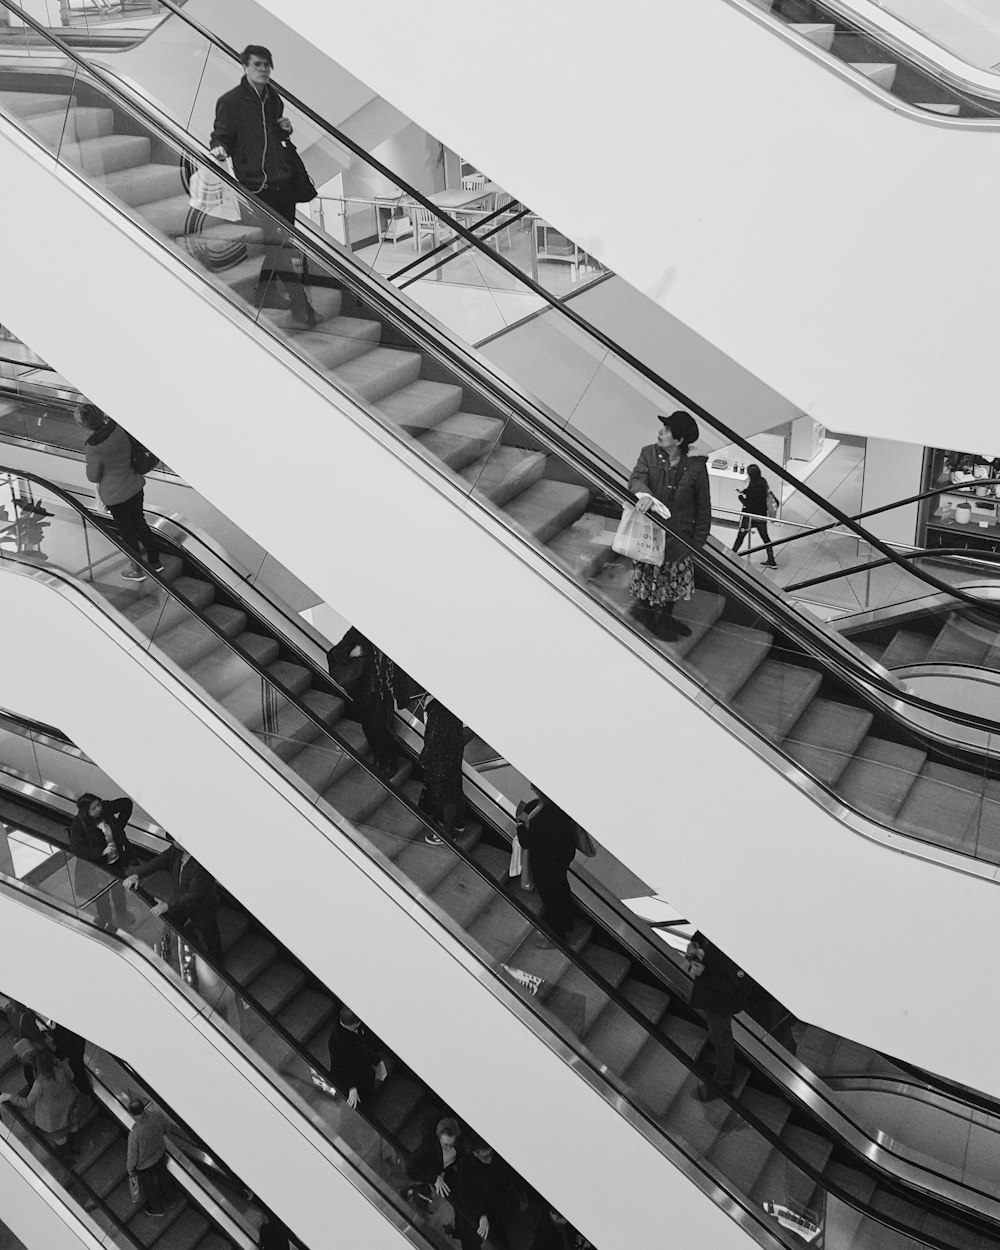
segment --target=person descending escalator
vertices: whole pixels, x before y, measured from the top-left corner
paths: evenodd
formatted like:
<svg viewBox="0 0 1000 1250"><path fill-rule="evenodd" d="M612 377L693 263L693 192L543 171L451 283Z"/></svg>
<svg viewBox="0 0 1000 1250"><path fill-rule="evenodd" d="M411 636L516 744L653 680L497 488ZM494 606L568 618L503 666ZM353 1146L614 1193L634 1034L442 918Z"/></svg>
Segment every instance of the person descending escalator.
<svg viewBox="0 0 1000 1250"><path fill-rule="evenodd" d="M170 1184L167 1166L165 1135L168 1129L168 1122L163 1113L150 1102L140 1098L132 1098L128 1105L128 1111L134 1118L128 1137L126 1167L130 1182L137 1181L140 1199L145 1213L155 1217L166 1216L170 1197Z"/></svg>
<svg viewBox="0 0 1000 1250"><path fill-rule="evenodd" d="M534 786L537 799L518 805L516 836L522 848L530 853L531 876L542 904L541 919L558 938L564 940L568 937L574 921L574 904L568 880L568 872L577 850L577 823ZM536 943L543 947L552 945L548 939L538 933Z"/></svg>
<svg viewBox="0 0 1000 1250"><path fill-rule="evenodd" d="M27 1095L0 1094L0 1103L10 1102L13 1106L31 1112L35 1125L53 1147L58 1148L64 1160L69 1160L76 1152L69 1142L71 1114L78 1097L69 1064L58 1058L43 1044L33 1053L36 1072L34 1083Z"/></svg>
<svg viewBox="0 0 1000 1250"><path fill-rule="evenodd" d="M328 1043L330 1081L346 1099L350 1108L366 1107L370 1104L380 1080L384 1077L385 1069L376 1042L361 1021L347 1006L343 1006L335 1020Z"/></svg>
<svg viewBox="0 0 1000 1250"><path fill-rule="evenodd" d="M96 917L98 924L106 928L122 925L127 918L127 904L120 885L115 883L107 890L109 877L121 879L135 853L125 833L135 805L128 796L106 801L88 791L77 800L77 814L69 828L69 848L76 861L74 875L78 903L85 904L96 895Z"/></svg>
<svg viewBox="0 0 1000 1250"><path fill-rule="evenodd" d="M245 74L237 86L218 98L210 144L212 153L219 161L231 156L235 176L243 188L291 226L295 222L296 201L295 174L301 163L289 142L293 127L285 116L282 98L269 83L274 63L270 50L260 45L248 45L240 55ZM266 247L255 296L256 306L270 305L289 309L293 324L308 329L316 323L316 314L305 293L305 263L285 231L262 218ZM284 286L286 302L278 300L275 288L279 282ZM300 271L291 273L288 267L298 265Z"/></svg>
<svg viewBox="0 0 1000 1250"><path fill-rule="evenodd" d="M426 706L424 742L421 758L424 780L418 803L419 808L439 824L448 836L465 831L465 799L463 786L462 767L465 742L465 728L461 720L435 698L431 698ZM424 839L428 845L441 845L443 839L429 830Z"/></svg>
<svg viewBox="0 0 1000 1250"><path fill-rule="evenodd" d="M161 916L212 963L217 969L221 966L223 954L218 917L219 900L217 883L208 871L168 834L170 846L127 877L124 882L126 889L134 889L140 880L162 871L169 876L172 887L169 900L157 903L152 910L154 916Z"/></svg>
<svg viewBox="0 0 1000 1250"><path fill-rule="evenodd" d="M397 765L397 748L394 733L394 722L396 709L395 694L397 671L394 662L358 630L352 626L340 642L327 653L328 670L332 678L342 684L351 698L353 709L373 755L373 762L377 775L386 780L390 779Z"/></svg>
<svg viewBox="0 0 1000 1250"><path fill-rule="evenodd" d="M693 936L688 949L689 970L695 979L689 1003L705 1020L714 1051L715 1077L718 1084L728 1090L733 1090L735 1074L735 1049L732 1028L733 1017L745 1009L754 985L740 967L699 932ZM695 1095L703 1102L719 1097L718 1093L705 1084L700 1084Z"/></svg>

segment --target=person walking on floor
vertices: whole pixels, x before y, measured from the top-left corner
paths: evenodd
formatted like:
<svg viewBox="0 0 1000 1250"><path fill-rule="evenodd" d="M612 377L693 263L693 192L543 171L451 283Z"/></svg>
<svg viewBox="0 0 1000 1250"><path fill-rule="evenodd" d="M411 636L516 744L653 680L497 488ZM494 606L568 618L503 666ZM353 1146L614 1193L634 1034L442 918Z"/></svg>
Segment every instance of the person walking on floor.
<svg viewBox="0 0 1000 1250"><path fill-rule="evenodd" d="M162 572L159 542L146 521L144 510L144 479L133 466L134 445L128 433L93 403L83 402L76 407L74 416L77 424L90 432L84 443L87 480L96 484L100 500L110 512L123 543L133 557L133 563L120 574L125 581L142 582L146 575L141 566L143 561L156 572Z"/></svg>
<svg viewBox="0 0 1000 1250"><path fill-rule="evenodd" d="M106 801L88 791L77 800L77 813L69 828L69 848L76 860L74 878L78 904L85 904L96 894L96 917L98 924L108 928L122 924L127 917L127 905L120 886L116 882L107 890L108 879L104 873L121 880L134 853L127 837L127 827L135 805L128 796Z"/></svg>
<svg viewBox="0 0 1000 1250"><path fill-rule="evenodd" d="M568 879L568 871L578 848L576 822L535 787L536 800L518 807L516 836L523 850L529 851L532 878L542 904L541 919L560 940L568 938L574 919L574 906ZM541 933L535 938L538 945L544 947L553 945Z"/></svg>
<svg viewBox="0 0 1000 1250"><path fill-rule="evenodd" d="M689 971L695 978L689 1003L705 1020L714 1052L715 1075L717 1083L728 1090L733 1090L735 1072L735 1050L732 1031L732 1018L746 1007L752 987L750 980L738 965L698 932L694 935L688 950ZM704 1102L720 1096L702 1083L695 1095Z"/></svg>
<svg viewBox="0 0 1000 1250"><path fill-rule="evenodd" d="M292 155L285 143L294 128L285 116L282 98L270 84L274 61L270 51L262 45L248 45L240 55L245 74L237 86L218 98L210 146L216 159L232 158L235 176L243 188L292 226L295 220L296 202L293 186ZM309 328L316 323L317 317L307 298L303 282L304 272L289 274L286 265L293 264L294 240L262 215L258 223L264 230L265 253L255 295L255 305L274 304L273 287L280 281L285 288L287 302L276 305L289 308L294 325Z"/></svg>
<svg viewBox="0 0 1000 1250"><path fill-rule="evenodd" d="M134 889L140 880L162 871L170 877L172 887L170 900L158 902L151 910L154 915L159 916L176 929L218 969L221 965L223 954L218 918L218 886L213 876L188 852L167 835L170 845L126 878L124 884L127 889Z"/></svg>
<svg viewBox="0 0 1000 1250"><path fill-rule="evenodd" d="M734 553L738 552L751 533L751 529L755 530L766 548L767 558L761 562L764 567L773 568L777 567L767 525L769 500L774 498L768 482L764 477L758 465L752 463L747 465L747 486L737 495L742 504L742 514L737 535L732 548Z"/></svg>
<svg viewBox="0 0 1000 1250"><path fill-rule="evenodd" d="M635 561L630 591L635 601L630 612L660 640L671 642L690 635L690 627L674 619L675 603L690 600L694 591L694 562L690 548L701 550L709 536L711 524L711 502L706 457L690 455L690 448L699 438L699 428L690 413L680 410L659 419L661 426L656 443L643 447L630 477L629 490L637 496L636 511L646 514L658 502L671 512L664 524L667 531L664 561L661 566Z"/></svg>
<svg viewBox="0 0 1000 1250"><path fill-rule="evenodd" d="M423 747L421 758L424 780L418 803L419 808L442 826L448 835L465 832L465 800L462 775L462 768L465 740L465 729L461 720L436 699L432 698L427 704ZM436 834L429 831L423 840L430 845L441 845L442 839Z"/></svg>
<svg viewBox="0 0 1000 1250"><path fill-rule="evenodd" d="M167 1165L165 1135L169 1126L164 1114L150 1102L140 1098L132 1098L128 1104L128 1110L134 1119L128 1136L126 1166L129 1178L137 1178L144 1212L156 1218L166 1214L169 1201L169 1180Z"/></svg>

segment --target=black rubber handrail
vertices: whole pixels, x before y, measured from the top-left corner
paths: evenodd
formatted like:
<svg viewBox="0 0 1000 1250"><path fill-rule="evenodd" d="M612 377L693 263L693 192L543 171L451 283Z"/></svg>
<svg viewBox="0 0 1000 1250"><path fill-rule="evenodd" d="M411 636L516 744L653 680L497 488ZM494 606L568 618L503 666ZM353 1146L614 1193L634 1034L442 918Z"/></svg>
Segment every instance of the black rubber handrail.
<svg viewBox="0 0 1000 1250"><path fill-rule="evenodd" d="M786 585L783 589L788 593L794 593L800 590L840 579L894 563L882 558ZM919 548L909 552L901 553L900 559L905 562L931 557L963 557L969 554L969 548L938 547L934 548ZM949 594L980 610L997 611L1000 603L978 598L958 587L953 587ZM1000 552L991 553L984 551L971 558L993 562L1000 564ZM913 575L919 580L923 580L917 571Z"/></svg>

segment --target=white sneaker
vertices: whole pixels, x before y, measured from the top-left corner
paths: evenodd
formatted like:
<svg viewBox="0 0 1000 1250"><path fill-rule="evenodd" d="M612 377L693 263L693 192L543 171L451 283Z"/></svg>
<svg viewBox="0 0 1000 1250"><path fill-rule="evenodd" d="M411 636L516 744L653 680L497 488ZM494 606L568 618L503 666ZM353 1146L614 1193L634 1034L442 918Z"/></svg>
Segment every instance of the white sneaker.
<svg viewBox="0 0 1000 1250"><path fill-rule="evenodd" d="M145 572L137 566L134 565L126 569L120 575L123 580L138 582L144 581L146 576Z"/></svg>

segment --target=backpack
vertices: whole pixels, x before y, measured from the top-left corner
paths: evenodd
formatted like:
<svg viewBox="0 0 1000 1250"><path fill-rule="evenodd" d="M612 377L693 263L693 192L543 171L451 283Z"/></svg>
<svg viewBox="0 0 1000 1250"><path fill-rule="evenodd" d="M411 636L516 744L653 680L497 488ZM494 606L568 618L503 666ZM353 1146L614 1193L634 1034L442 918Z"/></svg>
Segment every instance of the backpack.
<svg viewBox="0 0 1000 1250"><path fill-rule="evenodd" d="M131 449L130 463L135 472L141 476L145 476L159 465L160 461L157 456L129 434L129 438Z"/></svg>

